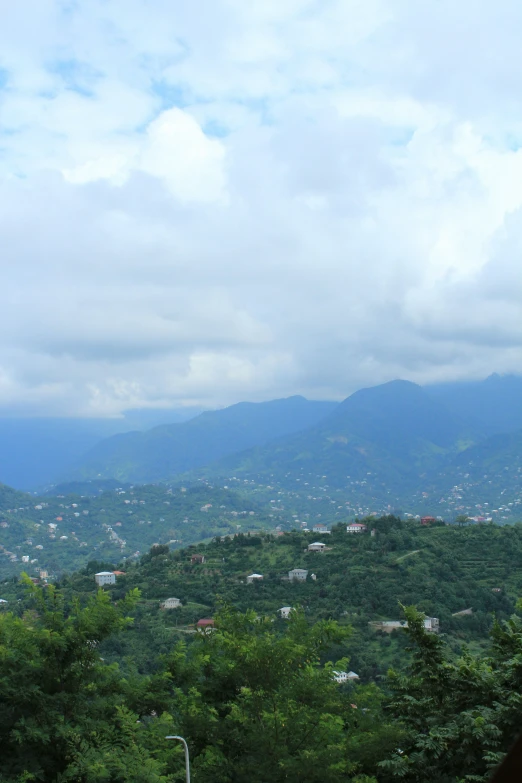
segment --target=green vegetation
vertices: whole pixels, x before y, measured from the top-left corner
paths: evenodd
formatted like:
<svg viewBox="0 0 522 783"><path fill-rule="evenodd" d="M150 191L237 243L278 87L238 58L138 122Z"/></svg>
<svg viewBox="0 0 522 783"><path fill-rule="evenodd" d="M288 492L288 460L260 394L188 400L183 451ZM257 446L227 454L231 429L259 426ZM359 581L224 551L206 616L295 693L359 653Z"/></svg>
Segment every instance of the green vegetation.
<svg viewBox="0 0 522 783"><path fill-rule="evenodd" d="M125 487L92 495L60 495L52 497L37 498L0 486L0 578L17 574L24 570L34 577L42 569L55 576L81 568L91 559L101 559L116 563L125 558L137 558L154 543L169 543L172 548L246 529L273 526L259 503L239 492L199 485L195 487L171 489L164 486Z"/></svg>
<svg viewBox="0 0 522 783"><path fill-rule="evenodd" d="M115 478L120 481L142 483L162 481L169 481L176 475L210 463L220 458L312 426L337 407L334 402L309 401L299 395L290 398L260 403L240 403L221 410L205 412L186 422L159 426L145 432L130 432L114 436L100 442L80 460L78 466L68 473L71 478L82 479Z"/></svg>
<svg viewBox="0 0 522 783"><path fill-rule="evenodd" d="M163 655L155 647L152 670L143 673L132 656L108 661L107 650L119 639L133 633L132 620L141 599L135 588L119 599L122 586L85 595L74 593L70 579L64 588L26 586L27 593L13 612L0 611L0 779L6 783L41 781L48 783L173 783L184 779L183 761L179 746L165 740L166 735L181 734L189 741L194 783L320 783L392 783L399 780L435 783L485 782L518 731L522 714L519 661L522 655L522 620L516 616L493 625L489 647L477 655L466 651L458 657L444 639L424 631L423 615L411 607L405 610L409 628L399 632L410 648L404 650L401 667L378 683L338 685L332 673L352 665L347 656L337 657L339 649L350 651L354 633L350 627L327 619L313 621L299 608L284 622L251 610L243 612L224 604L215 617L215 628L166 641ZM151 569L169 560L167 547L158 547L143 558L142 569ZM240 540L237 546L247 552L259 549L260 544Z"/></svg>
<svg viewBox="0 0 522 783"><path fill-rule="evenodd" d="M437 524L425 528L416 522L386 517L367 521L376 534L348 534L344 525L335 526L330 536L295 531L277 535L263 533L239 535L171 551L167 545L156 546L137 560L126 561L118 566L125 574L117 577L116 585L104 588L120 601L128 590L138 589L141 596L133 612L134 625L123 634L114 634L103 655L109 661L133 660L143 674L154 671L157 653L167 653L174 640L190 638L199 619L213 616L223 602L245 612L250 609L283 625L277 611L286 606L301 607L309 624L328 619L352 628L349 649L341 643L334 653L339 658L349 655L350 664L364 682L381 681L390 665L402 669L406 637L400 630L387 634L370 623L400 619L399 604L415 605L428 616L437 617L453 654L461 654L465 644L476 650L483 648L494 617L508 619L522 590L522 525L506 526L478 525L457 527ZM115 569L114 563L100 558L76 573L63 577L59 584L68 601L76 597L85 602L95 593L94 572ZM0 585L0 596L12 606L22 596L17 582L7 581ZM295 567L307 569L309 577L303 582L288 582L288 572ZM163 611L159 604L170 596L182 600L181 609ZM325 552L309 552L307 546L318 539L326 542ZM252 573L263 574L263 579L248 585L245 578ZM200 563L193 555L202 555L206 561ZM471 608L472 614L457 614Z"/></svg>
<svg viewBox="0 0 522 783"><path fill-rule="evenodd" d="M492 378L480 384L452 385L431 390L401 380L356 392L340 404L311 402L298 397L261 404L242 403L223 410L206 413L185 423L156 428L144 433L129 433L103 441L73 470L73 478L116 478L120 481L183 483L190 484L202 478L221 485L239 479L255 486L297 492L301 512L312 513L312 499L322 480L349 514L390 513L434 514L450 519L461 513L510 522L514 508L521 504L522 436L519 427L521 378Z"/></svg>

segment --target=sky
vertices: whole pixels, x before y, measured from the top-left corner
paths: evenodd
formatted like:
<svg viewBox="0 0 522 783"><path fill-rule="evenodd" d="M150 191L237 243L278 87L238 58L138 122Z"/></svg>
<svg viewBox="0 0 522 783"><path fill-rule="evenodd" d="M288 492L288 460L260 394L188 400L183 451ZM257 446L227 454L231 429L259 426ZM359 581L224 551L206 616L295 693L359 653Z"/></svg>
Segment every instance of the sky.
<svg viewBox="0 0 522 783"><path fill-rule="evenodd" d="M126 409L193 405L207 407L300 394L317 399L342 399L356 389L401 377L420 383L484 378L491 373L522 372L522 3L513 0L293 0L0 0L0 412L15 415L116 416Z"/></svg>

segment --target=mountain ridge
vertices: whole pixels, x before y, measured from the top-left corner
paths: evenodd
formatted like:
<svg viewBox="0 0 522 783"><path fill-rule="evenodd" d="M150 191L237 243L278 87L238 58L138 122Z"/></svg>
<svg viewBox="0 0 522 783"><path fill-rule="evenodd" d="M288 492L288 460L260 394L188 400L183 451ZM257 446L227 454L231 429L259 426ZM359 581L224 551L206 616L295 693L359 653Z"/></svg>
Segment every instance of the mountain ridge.
<svg viewBox="0 0 522 783"><path fill-rule="evenodd" d="M98 444L84 457L79 465L65 476L63 480L108 478L139 483L170 480L177 474L201 467L229 454L242 451L253 446L266 443L277 437L306 428L330 412L338 404L333 402L309 401L299 395L287 398L260 403L241 402L218 411L207 411L186 422L156 427L143 433L135 432L117 435Z"/></svg>

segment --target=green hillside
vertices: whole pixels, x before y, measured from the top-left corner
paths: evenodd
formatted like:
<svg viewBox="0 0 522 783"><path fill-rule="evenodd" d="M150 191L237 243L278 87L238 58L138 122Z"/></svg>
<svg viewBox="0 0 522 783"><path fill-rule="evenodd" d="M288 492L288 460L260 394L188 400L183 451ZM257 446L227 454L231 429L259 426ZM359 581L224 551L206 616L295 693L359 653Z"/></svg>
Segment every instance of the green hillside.
<svg viewBox="0 0 522 783"><path fill-rule="evenodd" d="M165 486L149 486L129 487L99 492L96 496L72 494L37 498L2 487L0 494L0 577L17 574L24 570L33 575L43 569L54 575L81 568L91 559L110 560L138 557L153 544L169 542L173 548L243 529L249 530L274 526L259 503L239 492L200 485L194 487L171 489Z"/></svg>
<svg viewBox="0 0 522 783"><path fill-rule="evenodd" d="M277 620L280 607L301 605L310 623L330 618L354 627L348 648L334 651L338 657L349 653L352 667L366 682L384 675L390 663L400 668L404 648L402 631L386 634L372 628L371 621L400 619L400 604L417 606L420 611L440 619L441 631L449 636L456 651L463 642L481 644L486 640L494 614L507 619L522 591L522 525L454 527L441 524L427 527L395 517L367 520L369 527L364 534L348 534L344 525L337 526L329 536L294 531L279 535L265 534L240 535L173 551L159 546L137 560L119 565L127 574L118 578L116 586L106 588L116 598L137 587L141 593L134 629L105 652L116 660L130 654L140 661L140 666L149 670L158 651L166 652L176 634L185 636L199 619L212 616L224 602L242 611L250 609ZM68 577L62 584L69 593L85 597L95 591L94 573L101 565L96 562L81 572ZM173 595L182 601L182 609L161 612L160 602ZM306 582L288 582L288 572L296 567L308 570ZM309 543L325 541L326 551L308 552ZM264 577L250 585L246 580L252 572ZM194 554L203 555L205 563L191 562ZM472 615L452 616L470 608Z"/></svg>
<svg viewBox="0 0 522 783"><path fill-rule="evenodd" d="M314 427L264 447L259 447L242 454L225 459L210 468L213 474L228 471L236 472L273 473L278 477L289 473L293 475L313 468L314 472L327 474L332 485L344 486L347 478L363 479L369 474L373 475L372 483L390 488L397 493L417 484L422 474L433 469L464 448L480 439L481 433L453 415L442 405L430 397L420 386L404 381L395 381L384 385L359 391L340 404L331 415Z"/></svg>
<svg viewBox="0 0 522 783"><path fill-rule="evenodd" d="M309 427L331 412L337 405L332 402L309 401L296 395L290 398L261 403L240 403L218 411L205 412L186 422L156 427L145 432L131 432L109 438L99 443L81 459L65 478L69 479L114 479L125 482L145 483L170 480L175 475L207 464L222 457Z"/></svg>
<svg viewBox="0 0 522 783"><path fill-rule="evenodd" d="M313 783L392 783L399 780L453 783L466 778L484 783L519 731L521 713L519 694L522 621L513 614L522 586L522 526L424 526L391 516L369 520L366 532L350 534L342 524L327 535L293 532L280 535L236 535L172 552L166 545L155 546L137 561L121 563L116 585L95 590L94 572L112 565L98 561L44 589L10 579L0 584L0 639L2 646L0 737L0 777L10 783L33 779L163 783L184 779L183 756L165 736L182 735L189 743L194 780L203 783L286 781ZM378 622L407 619L408 627L386 632ZM288 581L288 569L306 568L305 582ZM180 608L162 610L159 605L169 596L182 599ZM426 616L440 620L439 634L425 631ZM325 551L309 552L308 545L319 537L325 541ZM214 619L215 629L196 630L200 618ZM352 679L340 684L336 672L349 672ZM246 578L254 571L264 577L249 585ZM420 609L402 609L398 602L414 604ZM281 617L280 608L291 607L288 619Z"/></svg>

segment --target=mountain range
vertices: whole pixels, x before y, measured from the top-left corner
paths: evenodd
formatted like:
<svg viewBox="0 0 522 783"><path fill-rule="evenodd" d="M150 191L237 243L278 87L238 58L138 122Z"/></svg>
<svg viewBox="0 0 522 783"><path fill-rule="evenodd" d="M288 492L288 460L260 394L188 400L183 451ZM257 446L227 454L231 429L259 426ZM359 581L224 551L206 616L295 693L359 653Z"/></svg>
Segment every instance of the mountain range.
<svg viewBox="0 0 522 783"><path fill-rule="evenodd" d="M273 476L276 481L294 480L303 473L327 476L331 485L343 486L352 482L370 482L375 496L413 497L429 484L430 492L445 492L446 485L461 474L484 475L490 462L497 472L519 460L522 441L522 377L493 375L481 382L442 384L425 388L406 381L395 381L355 392L342 402L310 401L298 396L261 403L240 403L221 410L203 412L186 421L163 423L150 429L122 432L103 438L92 422L89 429L77 421L69 431L68 448L62 448L67 430L62 420L57 421L47 420L47 436L40 422L26 428L33 440L22 432L13 446L12 439L5 440L0 420L0 478L19 488L28 488L28 481L13 481L7 468L10 456L20 463L25 450L30 469L42 451L34 447L35 434L47 442L46 481L109 481L139 483L189 481L199 478L215 479L237 474L241 476Z"/></svg>
<svg viewBox="0 0 522 783"><path fill-rule="evenodd" d="M518 430L522 420L522 378L493 376L480 383L452 384L424 388L407 381L394 381L356 392L340 403L310 402L299 396L265 403L243 403L218 411L204 413L187 422L161 426L145 432L120 435L102 441L83 457L68 477L78 479L115 479L138 483L174 480L181 475L189 478L227 476L231 474L293 476L305 472L327 475L331 484L342 487L348 478L361 481L371 474L373 484L399 493L415 491L421 477L427 474L435 478L441 471L449 472L461 465L467 450L482 444L477 454L478 461L491 457L491 443L499 461L505 461L504 450L513 458L513 439L506 436Z"/></svg>
<svg viewBox="0 0 522 783"><path fill-rule="evenodd" d="M311 427L337 407L333 402L308 401L304 397L297 396L261 403L240 403L221 410L205 412L184 423L159 426L145 432L131 432L115 436L99 443L83 457L76 469L67 476L74 479L104 479L115 478L121 481L144 483L170 480L176 475L205 466L221 458L246 450L253 446L266 444L274 439Z"/></svg>
<svg viewBox="0 0 522 783"><path fill-rule="evenodd" d="M98 443L116 434L133 430L146 430L161 424L182 422L202 412L200 408L163 410L129 410L123 416L116 418L61 418L57 417L41 418L34 417L30 418L0 416L0 481L23 490L35 490L54 482Z"/></svg>

